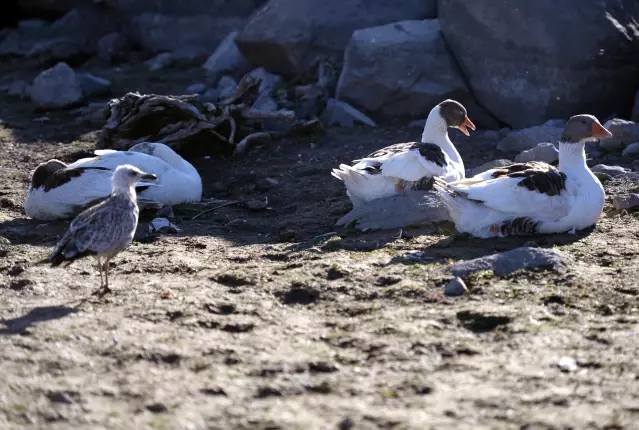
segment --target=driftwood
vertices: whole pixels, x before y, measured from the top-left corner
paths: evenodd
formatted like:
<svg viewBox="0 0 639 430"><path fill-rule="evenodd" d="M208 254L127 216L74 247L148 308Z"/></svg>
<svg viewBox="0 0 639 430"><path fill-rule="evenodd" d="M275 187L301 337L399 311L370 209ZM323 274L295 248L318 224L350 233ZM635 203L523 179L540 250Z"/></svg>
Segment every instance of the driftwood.
<svg viewBox="0 0 639 430"><path fill-rule="evenodd" d="M201 102L194 95L172 96L149 94L129 93L118 99L111 100L106 109L107 123L102 129L96 147L125 150L138 143L146 141L163 142L181 154L217 155L226 155L245 152L251 142L284 136L320 126L317 121L299 121L293 111L284 110L274 111L260 111L251 107L257 98L261 80L247 74L239 83L231 96L217 103ZM283 121L290 126L283 131L264 130L263 121L273 119Z"/></svg>

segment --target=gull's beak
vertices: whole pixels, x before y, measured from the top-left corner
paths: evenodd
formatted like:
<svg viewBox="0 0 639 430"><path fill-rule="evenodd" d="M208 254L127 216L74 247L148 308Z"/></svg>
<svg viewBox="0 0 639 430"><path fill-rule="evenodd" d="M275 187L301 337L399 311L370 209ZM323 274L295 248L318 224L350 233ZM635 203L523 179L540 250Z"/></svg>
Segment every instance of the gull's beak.
<svg viewBox="0 0 639 430"><path fill-rule="evenodd" d="M472 129L473 130L477 129L476 128L472 121L469 119L467 115L466 115L463 123L459 126L459 130L467 136L471 136L467 128L468 127Z"/></svg>
<svg viewBox="0 0 639 430"><path fill-rule="evenodd" d="M145 174L140 177L144 180L148 180L153 181L157 180L157 176L153 174Z"/></svg>
<svg viewBox="0 0 639 430"><path fill-rule="evenodd" d="M613 136L613 134L608 130L604 127L598 123L596 123L596 122L592 124L591 129L591 134L593 137L600 138L609 138Z"/></svg>

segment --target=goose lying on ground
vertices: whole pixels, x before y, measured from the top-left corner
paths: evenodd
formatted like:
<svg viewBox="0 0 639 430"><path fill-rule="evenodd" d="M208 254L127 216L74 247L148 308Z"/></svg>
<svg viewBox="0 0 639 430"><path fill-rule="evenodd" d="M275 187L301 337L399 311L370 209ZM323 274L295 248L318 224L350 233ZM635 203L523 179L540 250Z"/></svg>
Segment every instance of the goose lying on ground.
<svg viewBox="0 0 639 430"><path fill-rule="evenodd" d="M81 159L68 165L58 160L50 160L39 165L34 171L24 204L25 212L29 217L41 220L64 219L71 218L83 210L109 196L111 192L111 179L114 171L119 165L130 164L145 172L157 176L156 184L141 183L137 184L138 202L141 208L147 205L173 205L183 203L200 201L202 194L202 181L196 169L169 147L161 143L144 142L133 146L129 151L95 150L95 157Z"/></svg>
<svg viewBox="0 0 639 430"><path fill-rule="evenodd" d="M446 182L465 178L464 162L448 136L448 127L460 129L464 134L469 135L467 128L476 129L469 117L464 106L453 100L445 100L432 109L426 121L422 136L421 142L400 143L383 148L359 160L355 160L353 166L341 164L338 169L333 169L332 176L343 181L347 189L347 193L354 207L373 200L394 195L416 186L423 181L427 181L436 176L441 176Z"/></svg>
<svg viewBox="0 0 639 430"><path fill-rule="evenodd" d="M540 162L521 163L490 170L472 178L449 183L435 178L435 188L440 194L449 211L458 231L482 238L522 235L573 232L594 225L599 217L603 208L605 195L602 185L586 165L585 144L589 140L612 137L611 133L592 115L575 115L568 121L559 143L559 168Z"/></svg>

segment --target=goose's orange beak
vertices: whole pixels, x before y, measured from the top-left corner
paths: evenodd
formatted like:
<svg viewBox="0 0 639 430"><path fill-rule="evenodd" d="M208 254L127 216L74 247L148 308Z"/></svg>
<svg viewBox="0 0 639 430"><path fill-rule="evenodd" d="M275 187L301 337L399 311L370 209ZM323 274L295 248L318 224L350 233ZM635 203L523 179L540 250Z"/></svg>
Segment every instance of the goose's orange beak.
<svg viewBox="0 0 639 430"><path fill-rule="evenodd" d="M593 137L600 138L609 138L613 136L611 132L604 127L599 124L595 122L595 123L592 124L591 129L591 134Z"/></svg>
<svg viewBox="0 0 639 430"><path fill-rule="evenodd" d="M467 115L466 114L464 122L459 126L459 130L467 136L470 136L469 132L467 128L468 127L472 129L473 130L477 129L476 128L472 121L471 121Z"/></svg>

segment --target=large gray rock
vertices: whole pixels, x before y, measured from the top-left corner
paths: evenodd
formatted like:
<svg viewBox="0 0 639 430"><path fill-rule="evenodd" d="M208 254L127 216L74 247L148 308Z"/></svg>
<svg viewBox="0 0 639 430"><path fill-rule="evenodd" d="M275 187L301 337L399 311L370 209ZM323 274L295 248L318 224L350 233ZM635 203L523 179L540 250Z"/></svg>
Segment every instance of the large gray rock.
<svg viewBox="0 0 639 430"><path fill-rule="evenodd" d="M80 56L89 56L97 52L98 41L104 35L114 31L116 27L115 23L104 11L100 6L91 4L71 10L51 25L23 26L8 35L0 44L0 56L12 55L32 58L36 57L48 60L65 60Z"/></svg>
<svg viewBox="0 0 639 430"><path fill-rule="evenodd" d="M566 258L557 251L553 249L528 247L522 247L508 251L488 256L460 262L454 264L451 269L452 272L455 276L464 277L483 270L492 270L496 276L501 276L506 275L521 269L538 268L551 268L557 270L565 267L566 262Z"/></svg>
<svg viewBox="0 0 639 430"><path fill-rule="evenodd" d="M207 60L203 66L209 76L216 78L228 73L240 75L248 71L249 66L247 61L237 47L235 40L239 32L233 31L224 39Z"/></svg>
<svg viewBox="0 0 639 430"><path fill-rule="evenodd" d="M307 69L321 56L337 65L341 64L343 52L354 30L405 20L431 18L435 17L435 0L406 0L399 2L395 0L272 0L254 15L236 40L239 48L253 66L262 66L274 73L286 75L295 75Z"/></svg>
<svg viewBox="0 0 639 430"><path fill-rule="evenodd" d="M624 148L623 153L622 151L622 156L633 157L635 157L639 155L639 142L635 142L635 143L630 144Z"/></svg>
<svg viewBox="0 0 639 430"><path fill-rule="evenodd" d="M542 162L551 163L558 161L559 157L559 152L555 146L551 143L540 143L532 149L523 151L515 157L515 162L522 163L533 161L538 161Z"/></svg>
<svg viewBox="0 0 639 430"><path fill-rule="evenodd" d="M608 150L622 149L632 143L639 141L639 124L631 121L627 121L619 118L615 118L606 122L604 125L613 135L610 139L602 139L600 142L601 147Z"/></svg>
<svg viewBox="0 0 639 430"><path fill-rule="evenodd" d="M599 164L590 168L592 172L597 173L602 173L608 175L612 177L623 175L627 172L625 168L621 166L611 166L603 164Z"/></svg>
<svg viewBox="0 0 639 430"><path fill-rule="evenodd" d="M144 50L155 53L174 51L185 46L201 48L212 52L230 32L243 28L252 12L262 5L266 0L193 0L186 2L180 2L149 0L109 0L108 5L112 14L117 17L127 35Z"/></svg>
<svg viewBox="0 0 639 430"><path fill-rule="evenodd" d="M639 43L634 24L639 16L639 2L631 0L589 2L587 6L580 0L535 0L440 0L438 14L445 38L480 103L504 122L515 128L528 127L542 122L549 118L567 118L579 111L605 117L614 112L630 114L635 90L639 87Z"/></svg>
<svg viewBox="0 0 639 430"><path fill-rule="evenodd" d="M511 132L497 144L497 149L503 152L519 152L531 149L535 147L540 143L545 142L555 143L560 139L564 128L563 123L553 120L541 125L532 127Z"/></svg>
<svg viewBox="0 0 639 430"><path fill-rule="evenodd" d="M32 101L42 108L47 109L59 109L74 105L81 101L83 97L82 89L79 81L74 71L65 63L59 63L53 67L40 73L34 80L30 88L30 96Z"/></svg>
<svg viewBox="0 0 639 430"><path fill-rule="evenodd" d="M456 95L467 93L467 89L441 36L438 20L423 20L421 21L406 21L355 31L346 49L344 66L337 87L337 98L383 117L405 116L416 117L424 116L438 103L447 98L460 98Z"/></svg>

